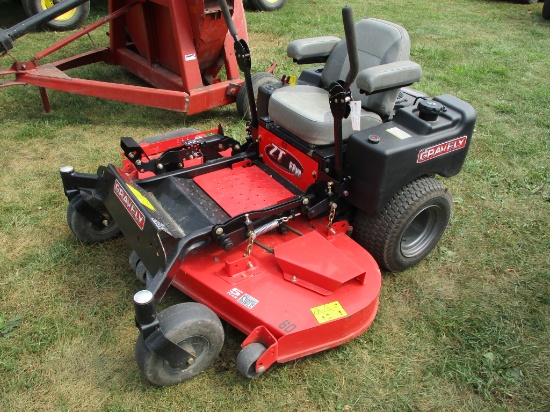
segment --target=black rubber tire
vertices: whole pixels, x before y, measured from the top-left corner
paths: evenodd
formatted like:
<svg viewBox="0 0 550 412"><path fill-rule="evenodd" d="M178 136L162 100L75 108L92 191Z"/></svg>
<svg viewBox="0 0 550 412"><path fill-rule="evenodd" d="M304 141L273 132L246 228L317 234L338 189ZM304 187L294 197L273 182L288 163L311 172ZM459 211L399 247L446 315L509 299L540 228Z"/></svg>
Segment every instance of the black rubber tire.
<svg viewBox="0 0 550 412"><path fill-rule="evenodd" d="M550 0L545 0L542 10L542 17L547 20L550 20Z"/></svg>
<svg viewBox="0 0 550 412"><path fill-rule="evenodd" d="M140 259L137 253L133 250L131 251L129 258L129 264L131 269L135 271L137 268L137 266L140 261Z"/></svg>
<svg viewBox="0 0 550 412"><path fill-rule="evenodd" d="M44 24L42 27L49 30L56 31L72 30L77 28L85 22L89 14L90 8L90 3L88 2L81 5L59 17ZM23 9L29 17L49 8L54 5L54 0L22 0Z"/></svg>
<svg viewBox="0 0 550 412"><path fill-rule="evenodd" d="M197 133L199 133L199 130L192 128L182 128L175 130L171 131L158 135L148 137L142 140L140 143L148 143L150 144L178 137L185 136Z"/></svg>
<svg viewBox="0 0 550 412"><path fill-rule="evenodd" d="M416 264L426 257L438 243L446 228L450 219L452 204L452 198L446 187L433 177L424 176L414 180L398 191L386 205L383 210L375 215L368 215L360 211L356 213L353 238L360 244L373 256L381 267L391 271L403 270Z"/></svg>
<svg viewBox="0 0 550 412"><path fill-rule="evenodd" d="M251 379L256 378L264 372L256 372L256 363L262 354L266 351L266 347L259 343L253 343L246 346L239 352L236 363L239 371L244 377Z"/></svg>
<svg viewBox="0 0 550 412"><path fill-rule="evenodd" d="M236 106L238 114L247 121L250 120L250 109L248 99L247 88L245 83L243 83L238 92L236 100ZM254 93L254 98L257 104L258 91L259 87L266 84L276 83L280 81L277 77L270 73L264 72L260 72L252 75L252 85Z"/></svg>
<svg viewBox="0 0 550 412"><path fill-rule="evenodd" d="M141 283L146 284L147 284L147 278L151 276L150 275L147 269L142 261L141 260L137 263L135 271L136 277Z"/></svg>
<svg viewBox="0 0 550 412"><path fill-rule="evenodd" d="M218 355L223 345L224 339L224 330L219 318L207 306L194 302L186 302L168 308L158 314L158 319L162 330L168 339L189 351L195 351L196 355L194 362L183 369L177 369L170 366L167 361L155 354L147 346L141 333L136 343L135 354L138 367L147 380L154 385L161 386L172 386L192 378L210 366Z"/></svg>
<svg viewBox="0 0 550 412"><path fill-rule="evenodd" d="M250 0L251 5L257 10L260 11L273 11L281 9L285 4L287 0Z"/></svg>
<svg viewBox="0 0 550 412"><path fill-rule="evenodd" d="M134 272L137 278L141 283L146 285L148 281L150 281L153 277L147 269L136 252L132 251L129 257L129 264L131 268Z"/></svg>
<svg viewBox="0 0 550 412"><path fill-rule="evenodd" d="M102 228L98 228L83 215L75 209L74 205L78 200L79 195L69 203L66 216L68 226L79 241L89 244L104 242L120 234L121 232L115 221L111 219L108 225Z"/></svg>

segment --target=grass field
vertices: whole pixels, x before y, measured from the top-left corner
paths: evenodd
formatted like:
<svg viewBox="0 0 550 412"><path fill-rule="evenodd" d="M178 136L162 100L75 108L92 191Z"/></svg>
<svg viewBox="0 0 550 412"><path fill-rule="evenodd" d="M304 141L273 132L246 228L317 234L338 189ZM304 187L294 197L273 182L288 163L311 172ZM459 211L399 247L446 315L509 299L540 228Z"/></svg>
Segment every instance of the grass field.
<svg viewBox="0 0 550 412"><path fill-rule="evenodd" d="M402 273L384 276L379 313L371 329L353 341L335 349L275 367L255 381L245 380L234 368L243 335L227 326L225 346L213 366L191 381L169 388L151 387L139 373L132 353L138 330L133 326L132 295L141 288L128 266L129 245L122 239L94 246L81 245L72 235L65 222L66 203L58 173L59 166L70 164L81 172L94 172L99 165L120 162L119 136L133 136L138 139L181 127L212 128L220 121L233 136L243 138L244 124L232 106L193 116L52 91L49 95L54 112L44 114L37 89L30 87L0 88L0 411L140 411L346 411L550 411L549 307L550 193L549 175L550 105L550 22L541 19L542 3L529 5L516 2L483 0L321 1L290 0L279 13L247 13L254 71L264 71L274 60L281 63L276 75L298 74L300 69L285 57L286 44L294 38L343 34L339 10L345 5L353 5L356 19L368 15L405 25L413 42L411 59L422 65L424 76L414 87L431 95L451 93L473 105L478 113L477 127L463 172L445 181L454 196L454 214L449 229L435 251L419 265ZM66 34L37 32L18 40L11 55L23 61ZM18 0L0 0L0 27L9 27L24 17ZM79 70L78 75L103 79L131 80L130 76L116 68L100 66ZM59 58L92 48L85 37L53 58ZM107 13L105 0L93 0L90 22ZM181 301L183 296L172 290L162 304L166 306ZM105 29L91 34L98 45L106 43ZM0 60L1 69L12 65L9 55Z"/></svg>

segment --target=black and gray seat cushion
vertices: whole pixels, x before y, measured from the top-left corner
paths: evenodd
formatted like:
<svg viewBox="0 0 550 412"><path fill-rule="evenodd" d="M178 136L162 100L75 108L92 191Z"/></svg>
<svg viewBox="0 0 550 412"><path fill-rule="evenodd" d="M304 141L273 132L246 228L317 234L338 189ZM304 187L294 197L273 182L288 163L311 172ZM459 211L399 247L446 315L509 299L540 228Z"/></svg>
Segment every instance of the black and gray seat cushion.
<svg viewBox="0 0 550 412"><path fill-rule="evenodd" d="M362 130L382 123L382 118L391 114L400 86L411 84L420 79L421 69L419 65L409 61L410 49L410 39L405 29L398 25L378 19L363 19L356 24L356 31L360 70L357 80L350 88L354 100L360 100L362 105L360 125ZM269 101L268 112L271 119L310 144L315 145L331 144L334 140L334 122L330 109L327 89L332 82L345 78L349 70L349 63L345 39L336 43L333 38L326 38L331 44L323 46L321 38L300 40L290 43L287 52L290 57L306 59L308 54L330 53L322 73L323 88L307 85L300 85L280 88L273 93ZM347 139L352 132L351 118L343 119L343 138ZM360 87L369 93L363 95L359 91Z"/></svg>

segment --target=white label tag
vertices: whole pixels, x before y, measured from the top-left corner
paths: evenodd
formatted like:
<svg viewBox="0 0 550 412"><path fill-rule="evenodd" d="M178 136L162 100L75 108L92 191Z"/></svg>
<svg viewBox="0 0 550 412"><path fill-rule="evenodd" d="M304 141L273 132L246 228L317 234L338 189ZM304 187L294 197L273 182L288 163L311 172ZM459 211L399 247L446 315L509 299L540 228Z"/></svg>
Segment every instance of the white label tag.
<svg viewBox="0 0 550 412"><path fill-rule="evenodd" d="M403 130L402 130L397 127L392 127L394 128L387 129L386 131L396 137L402 140L403 140L412 136Z"/></svg>
<svg viewBox="0 0 550 412"><path fill-rule="evenodd" d="M361 102L359 101L351 101L350 104L351 111L350 113L352 124L352 129L355 131L359 131L360 129L361 104Z"/></svg>

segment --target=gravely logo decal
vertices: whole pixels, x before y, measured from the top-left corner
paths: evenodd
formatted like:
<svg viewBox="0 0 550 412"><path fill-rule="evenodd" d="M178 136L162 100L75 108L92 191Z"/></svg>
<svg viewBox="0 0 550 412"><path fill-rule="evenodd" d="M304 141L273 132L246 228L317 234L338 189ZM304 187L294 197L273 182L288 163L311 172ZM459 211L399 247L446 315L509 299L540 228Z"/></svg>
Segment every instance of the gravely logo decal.
<svg viewBox="0 0 550 412"><path fill-rule="evenodd" d="M115 179L114 188L114 192L133 219L141 230L144 228L145 218L142 212L138 208L134 202L130 197L126 191L119 182Z"/></svg>
<svg viewBox="0 0 550 412"><path fill-rule="evenodd" d="M421 163L432 159L449 153L458 150L465 148L467 141L467 136L463 136L425 149L422 149L418 154L417 163Z"/></svg>
<svg viewBox="0 0 550 412"><path fill-rule="evenodd" d="M293 175L301 179L303 172L303 168L299 161L291 154L276 145L272 143L265 146L265 152L274 163L284 171Z"/></svg>

